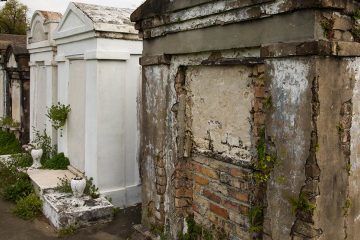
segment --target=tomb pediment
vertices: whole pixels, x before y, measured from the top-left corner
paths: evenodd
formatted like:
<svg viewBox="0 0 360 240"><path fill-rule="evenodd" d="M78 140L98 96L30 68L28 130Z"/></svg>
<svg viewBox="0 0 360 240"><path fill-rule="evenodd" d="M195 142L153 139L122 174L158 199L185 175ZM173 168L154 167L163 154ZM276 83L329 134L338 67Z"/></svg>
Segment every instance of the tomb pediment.
<svg viewBox="0 0 360 240"><path fill-rule="evenodd" d="M43 23L41 21L37 20L33 25L31 29L31 37L29 39L29 43L41 42L42 41L48 40L48 37L43 26Z"/></svg>
<svg viewBox="0 0 360 240"><path fill-rule="evenodd" d="M102 6L89 4L79 3L70 3L70 4L65 14L56 31L55 35L55 39L60 39L68 37L72 37L75 35L79 35L84 33L88 33L92 31L95 33L99 32L104 33L118 33L122 34L135 35L137 36L138 32L134 27L134 24L130 20L131 9L119 8Z"/></svg>
<svg viewBox="0 0 360 240"><path fill-rule="evenodd" d="M51 43L52 37L52 33L54 29L54 26L56 26L60 20L62 15L60 13L47 11L43 11L38 10L34 14L31 20L30 28L30 32L28 34L28 46L30 50L36 46L43 46L48 45L50 41Z"/></svg>
<svg viewBox="0 0 360 240"><path fill-rule="evenodd" d="M76 8L74 4L70 3L69 7L65 13L63 18L59 24L54 34L54 39L59 39L68 37L88 32L94 30L94 27L92 22L80 9Z"/></svg>

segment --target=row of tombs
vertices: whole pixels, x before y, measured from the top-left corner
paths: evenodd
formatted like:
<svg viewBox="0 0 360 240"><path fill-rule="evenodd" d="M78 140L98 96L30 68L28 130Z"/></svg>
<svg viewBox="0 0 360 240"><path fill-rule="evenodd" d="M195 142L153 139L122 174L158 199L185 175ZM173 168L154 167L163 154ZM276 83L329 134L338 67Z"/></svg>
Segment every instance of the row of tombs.
<svg viewBox="0 0 360 240"><path fill-rule="evenodd" d="M30 102L23 101L19 117L29 113L29 119L17 117L21 124L20 137L26 136L26 125L32 140L36 131L46 130L59 150L69 157L72 169L92 178L102 193L111 197L115 205L123 207L142 202L142 225L169 239L218 239L245 240L249 239L284 240L317 239L357 239L360 234L359 201L360 157L359 144L360 104L360 5L358 1L336 0L297 1L293 0L258 0L254 1L224 0L146 0L136 11L76 3L71 3L63 17L56 13L36 11L32 19L27 45L30 55L30 76L19 82L31 81L19 88L20 93L5 94L4 109L15 118L16 96L25 96L29 87ZM62 130L55 130L46 115L48 108L57 103L71 106L71 111ZM5 57L7 72L13 61L13 73L19 57ZM145 232L146 228L139 227L138 231ZM20 77L27 74L12 74ZM9 94L12 100L5 100Z"/></svg>
<svg viewBox="0 0 360 240"><path fill-rule="evenodd" d="M1 34L0 44L3 43L2 61L0 65L1 88L3 96L1 100L1 116L3 116L3 129L14 132L23 144L31 143L40 133L51 137L51 145L56 146L58 152L69 158L71 173L91 178L102 194L112 199L113 204L120 207L133 206L141 201L141 192L137 156L138 152L139 138L137 109L141 72L139 61L142 51L142 42L129 19L131 10L76 3L70 3L65 14L45 11L36 11L32 18L27 36L22 36ZM55 127L49 116L49 108L62 105L70 108L65 125L60 128ZM52 181L48 175L43 175L44 188ZM29 173L31 178L37 178ZM39 171L34 174L43 174ZM4 119L10 119L5 123Z"/></svg>

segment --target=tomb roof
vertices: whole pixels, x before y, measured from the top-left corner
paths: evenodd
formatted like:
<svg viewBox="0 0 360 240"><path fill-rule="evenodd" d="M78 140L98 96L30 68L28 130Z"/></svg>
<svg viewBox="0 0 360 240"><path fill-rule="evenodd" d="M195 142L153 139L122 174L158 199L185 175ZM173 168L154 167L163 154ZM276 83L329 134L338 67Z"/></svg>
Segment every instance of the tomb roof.
<svg viewBox="0 0 360 240"><path fill-rule="evenodd" d="M52 21L59 22L61 20L62 16L62 14L57 12L47 11L39 10L36 12L38 12L44 17L45 21Z"/></svg>
<svg viewBox="0 0 360 240"><path fill-rule="evenodd" d="M80 3L74 2L73 4L85 14L94 24L94 31L103 31L104 25L107 25L107 29L109 29L109 25L112 25L117 32L132 33L136 34L138 33L134 28L134 24L130 20L130 16L134 9L120 8L112 7Z"/></svg>

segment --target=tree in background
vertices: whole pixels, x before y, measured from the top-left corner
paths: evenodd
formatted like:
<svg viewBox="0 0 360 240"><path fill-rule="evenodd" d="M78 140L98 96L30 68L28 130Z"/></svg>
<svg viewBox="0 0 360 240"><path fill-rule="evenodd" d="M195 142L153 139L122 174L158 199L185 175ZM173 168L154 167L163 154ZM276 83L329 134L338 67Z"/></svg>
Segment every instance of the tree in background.
<svg viewBox="0 0 360 240"><path fill-rule="evenodd" d="M8 0L2 9L0 9L0 33L15 34L25 35L27 30L27 17L28 7L17 0Z"/></svg>

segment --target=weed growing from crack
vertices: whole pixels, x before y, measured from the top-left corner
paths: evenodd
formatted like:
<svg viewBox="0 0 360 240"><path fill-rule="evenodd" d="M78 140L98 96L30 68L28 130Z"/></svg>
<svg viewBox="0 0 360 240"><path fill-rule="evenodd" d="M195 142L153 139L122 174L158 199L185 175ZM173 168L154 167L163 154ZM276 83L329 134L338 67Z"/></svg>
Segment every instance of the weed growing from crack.
<svg viewBox="0 0 360 240"><path fill-rule="evenodd" d="M330 39L333 37L333 32L334 20L332 19L323 19L320 23L324 33L324 37Z"/></svg>
<svg viewBox="0 0 360 240"><path fill-rule="evenodd" d="M348 216L350 208L351 208L352 204L350 199L348 197L345 202L343 207L342 208L343 212L343 216Z"/></svg>
<svg viewBox="0 0 360 240"><path fill-rule="evenodd" d="M300 193L299 197L296 198L294 197L289 198L289 203L290 203L292 207L292 211L294 214L298 211L311 213L316 209L316 205L310 202L304 193Z"/></svg>
<svg viewBox="0 0 360 240"><path fill-rule="evenodd" d="M270 178L271 173L273 169L273 168L278 162L276 157L267 153L267 149L265 137L265 129L261 129L260 137L257 148L258 161L255 165L255 171L252 175L258 185L259 184L266 183Z"/></svg>
<svg viewBox="0 0 360 240"><path fill-rule="evenodd" d="M249 231L251 233L261 233L263 230L263 226L262 226L264 218L264 207L260 206L254 206L250 208L248 215L249 220L250 224Z"/></svg>

